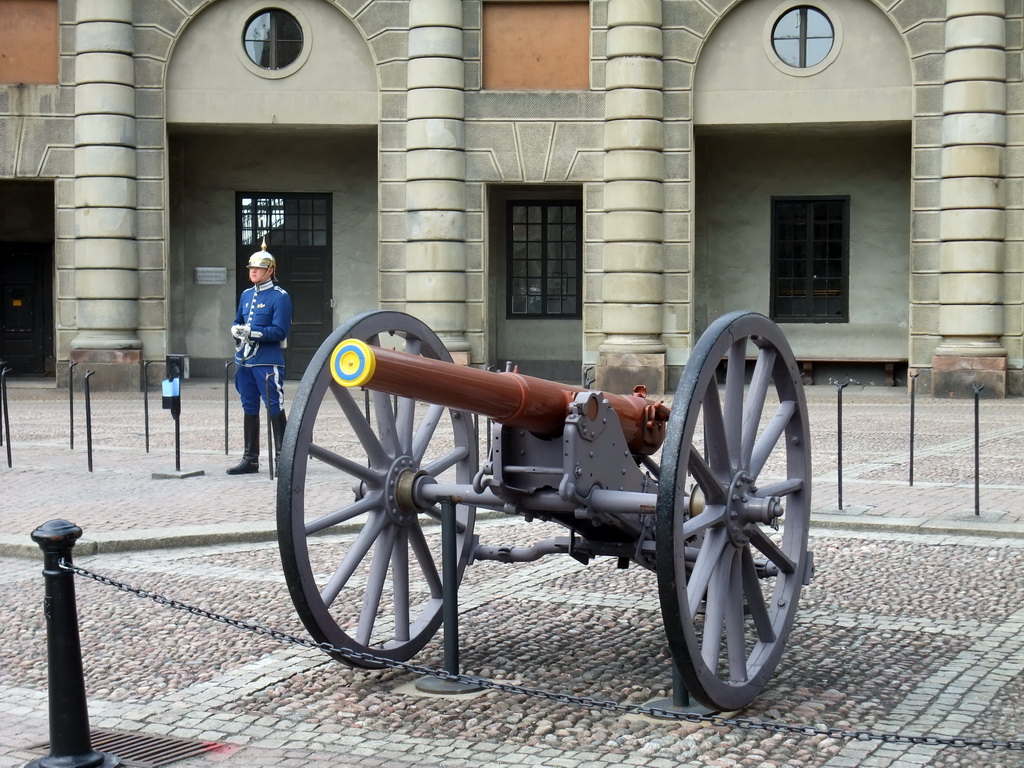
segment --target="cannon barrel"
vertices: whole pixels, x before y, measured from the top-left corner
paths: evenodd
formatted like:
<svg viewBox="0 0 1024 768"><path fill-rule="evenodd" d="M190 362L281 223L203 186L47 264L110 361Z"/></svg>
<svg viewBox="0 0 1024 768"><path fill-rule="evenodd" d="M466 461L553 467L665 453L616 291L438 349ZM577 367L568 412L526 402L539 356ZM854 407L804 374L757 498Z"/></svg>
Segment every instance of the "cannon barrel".
<svg viewBox="0 0 1024 768"><path fill-rule="evenodd" d="M332 353L331 370L334 380L346 387L361 387L480 414L506 426L525 429L536 434L552 437L561 434L570 405L579 393L587 390L513 372L491 372L380 347L372 347L357 339L348 339L341 342ZM657 451L664 439L669 410L667 406L647 399L643 388L638 386L633 395L600 394L617 414L630 451L639 455L650 455Z"/></svg>

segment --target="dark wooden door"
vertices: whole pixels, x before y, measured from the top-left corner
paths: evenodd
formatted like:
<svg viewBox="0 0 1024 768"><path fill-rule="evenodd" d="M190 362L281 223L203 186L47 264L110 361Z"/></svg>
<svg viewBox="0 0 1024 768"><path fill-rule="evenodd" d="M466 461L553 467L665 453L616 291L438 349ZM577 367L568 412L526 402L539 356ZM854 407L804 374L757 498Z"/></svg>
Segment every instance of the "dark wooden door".
<svg viewBox="0 0 1024 768"><path fill-rule="evenodd" d="M251 254L259 250L265 236L268 250L275 256L277 281L287 290L292 300L293 318L285 354L287 379L297 379L301 377L318 347L333 329L332 302L331 195L325 194L269 193L238 193L239 246L239 292L249 285L245 264Z"/></svg>
<svg viewBox="0 0 1024 768"><path fill-rule="evenodd" d="M50 375L54 374L52 260L52 244L0 243L0 358L11 371L11 375Z"/></svg>

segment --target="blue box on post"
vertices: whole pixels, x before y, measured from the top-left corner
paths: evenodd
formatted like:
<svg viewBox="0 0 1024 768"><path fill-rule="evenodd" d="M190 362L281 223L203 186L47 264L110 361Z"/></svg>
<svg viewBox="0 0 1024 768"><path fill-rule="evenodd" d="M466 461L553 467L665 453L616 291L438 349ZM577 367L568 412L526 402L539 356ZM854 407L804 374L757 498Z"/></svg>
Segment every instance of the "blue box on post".
<svg viewBox="0 0 1024 768"><path fill-rule="evenodd" d="M180 412L180 383L184 367L184 355L167 355L166 360L166 378L162 383L162 408L170 410L173 418L178 419Z"/></svg>

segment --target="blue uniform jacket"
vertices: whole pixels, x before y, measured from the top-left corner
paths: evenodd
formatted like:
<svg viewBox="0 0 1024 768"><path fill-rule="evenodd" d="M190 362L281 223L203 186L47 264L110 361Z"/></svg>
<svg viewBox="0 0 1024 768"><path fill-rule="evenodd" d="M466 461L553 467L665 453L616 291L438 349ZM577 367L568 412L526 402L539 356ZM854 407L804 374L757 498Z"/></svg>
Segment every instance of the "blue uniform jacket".
<svg viewBox="0 0 1024 768"><path fill-rule="evenodd" d="M292 303L289 295L282 287L269 281L242 291L235 319L235 325L249 325L252 332L262 333L261 337L252 338L247 342L239 343L236 349L235 361L242 366L261 366L284 365L282 345L289 331L292 317Z"/></svg>

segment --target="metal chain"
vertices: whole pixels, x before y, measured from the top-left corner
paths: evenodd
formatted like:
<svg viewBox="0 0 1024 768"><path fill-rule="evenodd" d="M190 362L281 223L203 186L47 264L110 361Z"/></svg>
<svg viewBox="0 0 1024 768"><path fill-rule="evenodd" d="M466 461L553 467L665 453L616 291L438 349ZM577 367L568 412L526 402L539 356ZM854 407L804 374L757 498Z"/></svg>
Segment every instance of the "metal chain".
<svg viewBox="0 0 1024 768"><path fill-rule="evenodd" d="M487 689L576 705L586 708L649 716L661 719L710 724L715 726L805 736L818 736L857 741L878 741L886 743L964 748L973 747L985 750L1005 749L1013 751L1024 751L1024 740L1001 740L979 737L943 737L804 725L798 725L747 718L705 715L550 691L497 681L467 674L453 673L408 662L399 661L294 636L286 632L243 621L189 605L183 602L97 574L63 560L60 568L126 593L152 600L161 605L289 644L321 651L348 659L444 680L473 684Z"/></svg>

